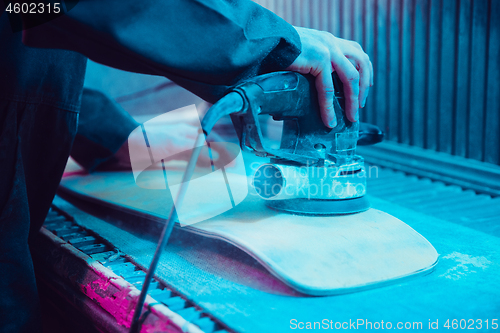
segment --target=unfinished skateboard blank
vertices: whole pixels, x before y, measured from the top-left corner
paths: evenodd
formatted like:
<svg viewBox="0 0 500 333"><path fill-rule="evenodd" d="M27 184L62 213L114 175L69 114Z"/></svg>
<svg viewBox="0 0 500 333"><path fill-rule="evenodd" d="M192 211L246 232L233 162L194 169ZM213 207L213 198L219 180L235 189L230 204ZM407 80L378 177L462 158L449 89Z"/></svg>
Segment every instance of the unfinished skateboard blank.
<svg viewBox="0 0 500 333"><path fill-rule="evenodd" d="M277 278L298 291L310 295L333 295L377 287L428 272L437 264L438 253L425 238L397 218L375 209L352 215L336 216L301 216L277 212L266 207L263 200L251 192L241 204L221 215L206 221L183 227L187 231L208 237L223 240L243 250L256 259ZM170 192L163 190L142 189L135 184L132 172L104 172L90 175L78 175L64 178L61 183L62 189L70 194L102 206L155 220L165 220L172 204ZM206 196L200 199L203 203L217 205L217 197L211 196L207 187ZM191 209L195 212L201 206L198 201ZM246 178L242 178L240 186L247 186Z"/></svg>

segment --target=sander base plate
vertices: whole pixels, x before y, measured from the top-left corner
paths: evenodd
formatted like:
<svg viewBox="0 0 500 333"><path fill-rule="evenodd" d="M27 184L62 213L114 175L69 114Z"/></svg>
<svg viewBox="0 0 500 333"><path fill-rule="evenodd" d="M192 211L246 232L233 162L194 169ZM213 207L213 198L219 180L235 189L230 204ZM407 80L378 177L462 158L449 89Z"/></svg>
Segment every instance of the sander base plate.
<svg viewBox="0 0 500 333"><path fill-rule="evenodd" d="M359 213L367 210L370 208L370 204L367 198L363 196L358 198L338 200L300 198L277 200L267 200L266 205L275 210L282 211L294 214L305 215L320 215L324 216L333 215L345 215Z"/></svg>

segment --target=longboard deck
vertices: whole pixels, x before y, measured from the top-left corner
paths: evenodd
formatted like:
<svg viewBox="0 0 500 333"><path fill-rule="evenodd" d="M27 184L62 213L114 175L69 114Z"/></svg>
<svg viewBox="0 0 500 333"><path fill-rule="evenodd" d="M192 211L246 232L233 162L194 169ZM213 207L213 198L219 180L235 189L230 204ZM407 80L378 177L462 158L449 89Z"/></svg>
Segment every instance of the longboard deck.
<svg viewBox="0 0 500 333"><path fill-rule="evenodd" d="M332 295L353 292L399 282L403 279L427 273L437 264L438 254L432 245L421 235L400 220L374 208L359 214L339 216L300 216L277 212L266 207L262 199L250 192L246 199L234 208L212 219L182 227L187 231L207 237L223 240L241 249L256 259L274 276L301 293L312 295ZM166 220L172 201L169 191L138 188L131 172L103 172L86 175L76 175L63 178L61 186L66 193L104 207L160 221ZM217 205L217 197L211 196L209 187L205 196L199 199L205 203ZM240 186L247 186L247 179L242 177Z"/></svg>

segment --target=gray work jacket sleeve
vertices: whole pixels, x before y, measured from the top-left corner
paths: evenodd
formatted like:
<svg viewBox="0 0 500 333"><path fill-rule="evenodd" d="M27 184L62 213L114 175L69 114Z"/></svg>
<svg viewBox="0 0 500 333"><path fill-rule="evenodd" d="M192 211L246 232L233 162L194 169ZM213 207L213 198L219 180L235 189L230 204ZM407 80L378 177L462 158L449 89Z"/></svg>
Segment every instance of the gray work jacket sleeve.
<svg viewBox="0 0 500 333"><path fill-rule="evenodd" d="M48 22L24 31L23 42L28 46L66 49L80 52L96 62L128 71L164 76L212 103L222 96L228 87L243 79L271 71L282 70L291 64L300 53L301 46L299 36L293 27L270 11L249 0L81 0L65 14Z"/></svg>

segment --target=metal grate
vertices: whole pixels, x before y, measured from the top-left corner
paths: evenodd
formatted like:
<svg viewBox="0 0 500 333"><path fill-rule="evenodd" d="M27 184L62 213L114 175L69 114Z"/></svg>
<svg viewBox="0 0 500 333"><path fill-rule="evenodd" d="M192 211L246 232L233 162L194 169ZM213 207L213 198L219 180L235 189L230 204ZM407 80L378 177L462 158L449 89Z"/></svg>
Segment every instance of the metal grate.
<svg viewBox="0 0 500 333"><path fill-rule="evenodd" d="M500 237L500 197L493 197L489 195L479 194L471 190L467 190L455 185L447 185L441 182L419 177L390 169L378 167L370 170L367 186L367 192L371 195L401 206L438 218L475 229L496 236Z"/></svg>
<svg viewBox="0 0 500 333"><path fill-rule="evenodd" d="M386 132L389 140L500 165L500 1L494 0L255 0L295 25L330 31L337 36L358 41L371 57L375 72L375 84L365 110L361 115L361 120L376 124Z"/></svg>
<svg viewBox="0 0 500 333"><path fill-rule="evenodd" d="M143 270L134 263L129 260L125 254L119 251L95 233L78 225L73 218L55 206L52 206L45 220L43 227L71 245L96 260L119 276L120 276L139 290L141 290L146 274ZM187 321L197 326L204 332L223 333L228 333L224 326L192 303L184 297L171 289L161 282L155 280L149 287L148 293L152 298L168 307L172 311L183 317Z"/></svg>

